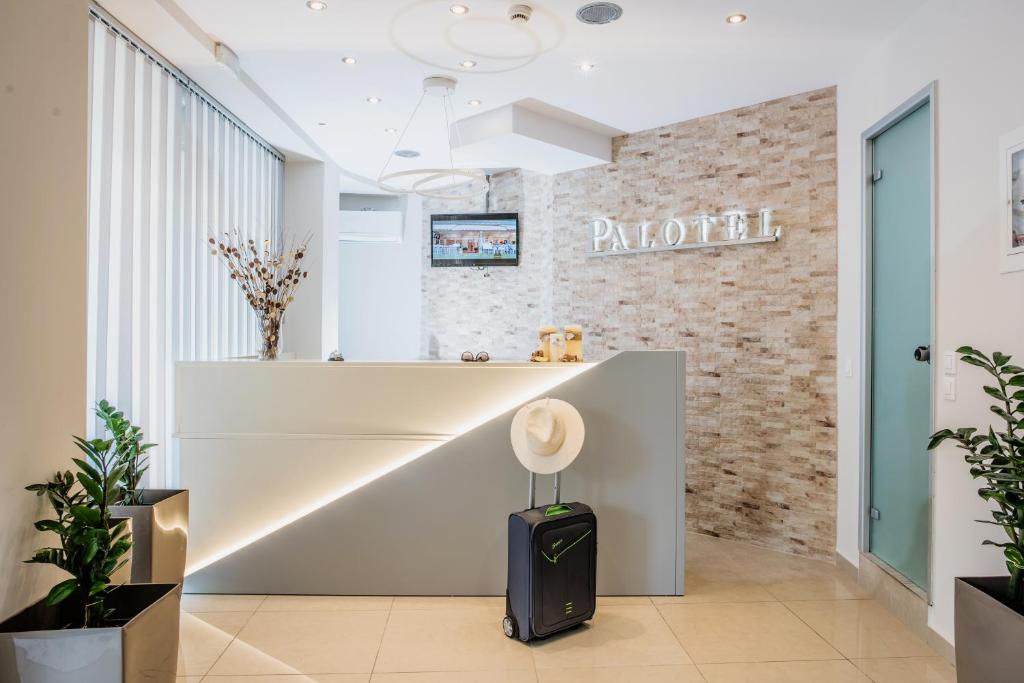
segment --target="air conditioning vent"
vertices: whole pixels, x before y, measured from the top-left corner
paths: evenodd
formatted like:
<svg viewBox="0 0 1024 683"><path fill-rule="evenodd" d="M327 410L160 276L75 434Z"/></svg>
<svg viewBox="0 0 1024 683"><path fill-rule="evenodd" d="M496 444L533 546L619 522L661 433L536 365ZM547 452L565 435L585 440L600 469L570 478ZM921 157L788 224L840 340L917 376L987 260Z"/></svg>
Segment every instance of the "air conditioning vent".
<svg viewBox="0 0 1024 683"><path fill-rule="evenodd" d="M576 13L578 20L585 24L598 25L608 24L617 20L622 16L623 9L618 5L610 2L594 2L585 5L579 8Z"/></svg>

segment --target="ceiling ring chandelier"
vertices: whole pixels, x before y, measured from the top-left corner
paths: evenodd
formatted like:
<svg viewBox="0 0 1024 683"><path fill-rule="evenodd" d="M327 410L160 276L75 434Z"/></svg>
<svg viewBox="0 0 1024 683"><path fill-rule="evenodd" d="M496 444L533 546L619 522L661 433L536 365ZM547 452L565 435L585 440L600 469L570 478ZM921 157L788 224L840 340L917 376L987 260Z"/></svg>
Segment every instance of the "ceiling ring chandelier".
<svg viewBox="0 0 1024 683"><path fill-rule="evenodd" d="M414 0L396 12L389 23L388 34L392 46L407 57L432 68L456 72L459 59L468 54L481 61L473 71L479 74L505 73L526 67L565 41L566 27L556 14L542 7L532 6L532 17L529 23L512 22L507 17L508 5L502 0L486 0L492 15L482 14L470 16L462 15L452 16L442 31L442 46L450 51L451 60L439 59L433 50L426 50L414 40L405 39L404 34L420 36L423 24L435 7L448 5L448 0ZM511 27L517 36L529 42L534 50L520 54L490 54L459 43L453 33L458 26L482 24L498 27ZM501 19L494 12L500 8Z"/></svg>
<svg viewBox="0 0 1024 683"><path fill-rule="evenodd" d="M453 22L444 29L444 42L459 53L486 60L505 61L514 61L521 62L510 69L506 68L497 69L493 72L501 72L521 68L530 64L545 52L544 46L539 36L526 27L516 26L534 47L530 53L505 55L484 53L460 44L453 35L454 30L460 25ZM502 26L507 23L494 18L478 18L471 21L479 23L489 23ZM470 20L462 20L462 25L468 24Z"/></svg>
<svg viewBox="0 0 1024 683"><path fill-rule="evenodd" d="M455 117L451 96L457 84L456 79L448 76L431 76L423 80L423 92L410 117L390 152L377 179L378 185L384 191L403 194L416 194L426 198L449 200L467 200L481 196L489 190L489 183L485 171L478 169L456 168L454 162L454 149L456 145L453 135L458 138L458 127L453 124ZM444 134L447 138L448 166L444 168L434 166L393 171L387 171L415 119L424 101L427 96L442 98Z"/></svg>

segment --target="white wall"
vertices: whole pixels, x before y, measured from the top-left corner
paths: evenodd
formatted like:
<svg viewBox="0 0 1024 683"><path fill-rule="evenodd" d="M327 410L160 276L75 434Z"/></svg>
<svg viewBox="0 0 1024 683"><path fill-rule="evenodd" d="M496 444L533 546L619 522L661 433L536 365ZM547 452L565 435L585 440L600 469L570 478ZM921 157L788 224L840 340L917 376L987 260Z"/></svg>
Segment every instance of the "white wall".
<svg viewBox="0 0 1024 683"><path fill-rule="evenodd" d="M286 161L284 184L284 225L285 239L295 241L310 236L309 248L304 259L309 276L299 287L295 300L286 311L283 335L283 352L292 354L299 359L326 359L328 354L338 346L338 259L336 245L338 214L338 168L331 163L315 161Z"/></svg>
<svg viewBox="0 0 1024 683"><path fill-rule="evenodd" d="M422 203L418 196L409 196L405 205L404 222L404 240L400 243L346 242L336 243L339 257L338 297L340 349L347 360L412 360L420 357L421 285L421 251L423 242Z"/></svg>
<svg viewBox="0 0 1024 683"><path fill-rule="evenodd" d="M859 413L862 400L859 389L861 278L861 133L931 81L936 80L937 161L936 334L933 359L964 344L1024 356L1024 272L1000 275L996 239L1002 208L999 190L999 136L1024 124L1024 88L1020 88L1020 26L1024 25L1024 4L1016 0L934 0L916 11L885 45L863 50L870 63L840 81L838 114L839 200L838 418L839 444L838 552L854 564L858 561L859 479ZM999 552L979 545L983 538L998 537L1002 530L971 521L989 516L958 450L945 446L935 456L932 565L933 587L929 623L943 638L953 641L953 576L1006 573ZM981 392L982 372L962 365L958 369L958 394L955 403L942 400L940 386L934 389L936 427L986 425L990 423L987 398ZM853 363L853 377L845 377L844 365Z"/></svg>
<svg viewBox="0 0 1024 683"><path fill-rule="evenodd" d="M86 313L88 21L86 0L56 0L48 2L4 2L0 29L0 204L3 208L2 233L5 279L13 288L4 302L4 333L0 337L0 527L0 620L42 596L63 573L48 567L21 563L34 549L52 541L53 535L34 532L31 523L49 513L44 501L23 490L24 485L45 480L58 468L67 468L75 451L70 436L84 433L86 420Z"/></svg>

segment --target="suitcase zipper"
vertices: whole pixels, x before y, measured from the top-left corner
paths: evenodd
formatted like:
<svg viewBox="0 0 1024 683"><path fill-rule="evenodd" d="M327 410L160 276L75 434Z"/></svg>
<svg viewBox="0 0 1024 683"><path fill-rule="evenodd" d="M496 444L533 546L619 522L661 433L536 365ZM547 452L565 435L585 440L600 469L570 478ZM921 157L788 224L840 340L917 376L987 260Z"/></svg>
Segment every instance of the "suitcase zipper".
<svg viewBox="0 0 1024 683"><path fill-rule="evenodd" d="M580 536L567 546L560 552L555 554L553 558L549 556L546 552L542 550L542 554L547 560L553 564L557 564L558 559L572 548L591 534L592 528Z"/></svg>

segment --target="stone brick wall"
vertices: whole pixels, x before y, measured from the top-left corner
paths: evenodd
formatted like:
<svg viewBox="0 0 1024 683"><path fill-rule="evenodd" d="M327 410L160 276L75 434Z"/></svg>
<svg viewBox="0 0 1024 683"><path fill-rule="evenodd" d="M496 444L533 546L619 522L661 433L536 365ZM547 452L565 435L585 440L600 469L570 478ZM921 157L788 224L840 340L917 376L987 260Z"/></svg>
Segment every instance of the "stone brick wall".
<svg viewBox="0 0 1024 683"><path fill-rule="evenodd" d="M625 136L614 141L614 163L548 178L520 171L495 178L491 209L523 211L523 269L492 269L490 279L475 271L424 269L424 344L433 343L443 357L453 357L478 338L507 353L495 356L527 358L539 324L583 324L587 360L600 360L625 349L682 349L687 351L687 512L689 529L814 557L832 557L835 542L836 450L835 348L837 291L836 212L835 88L829 88ZM752 211L771 206L784 235L779 243L586 259L592 219L602 216L629 224L740 209ZM462 209L439 208L428 204L427 213Z"/></svg>
<svg viewBox="0 0 1024 683"><path fill-rule="evenodd" d="M518 212L520 216L520 267L490 267L483 271L467 268L430 268L431 239L424 239L421 357L432 359L457 360L464 351L487 351L494 360L528 360L536 345L537 329L551 320L552 280L551 177L517 170L494 175L491 180L490 212ZM424 202L424 231L429 235L430 215L449 213L482 213L487 210L482 200L468 202L429 200Z"/></svg>

